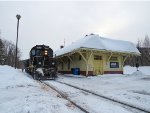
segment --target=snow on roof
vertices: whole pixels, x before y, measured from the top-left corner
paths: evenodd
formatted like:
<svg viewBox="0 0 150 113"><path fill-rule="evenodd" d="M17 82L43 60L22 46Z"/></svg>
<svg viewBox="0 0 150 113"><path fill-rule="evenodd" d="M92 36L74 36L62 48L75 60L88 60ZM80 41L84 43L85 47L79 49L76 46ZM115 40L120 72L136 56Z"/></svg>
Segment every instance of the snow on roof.
<svg viewBox="0 0 150 113"><path fill-rule="evenodd" d="M98 36L100 35L94 34L90 34L92 35L89 35L75 42L68 46L58 50L53 54L56 54L56 56L59 56L73 51L81 48L95 49L99 50L103 50L115 52L129 53L140 54L140 53L136 47L133 43L127 41L117 40L105 38Z"/></svg>

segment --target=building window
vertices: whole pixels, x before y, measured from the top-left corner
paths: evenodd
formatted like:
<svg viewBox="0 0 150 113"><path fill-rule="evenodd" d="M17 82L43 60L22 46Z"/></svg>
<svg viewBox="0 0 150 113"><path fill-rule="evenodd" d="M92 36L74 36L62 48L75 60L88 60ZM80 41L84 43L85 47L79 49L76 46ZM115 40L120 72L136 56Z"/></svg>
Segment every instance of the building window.
<svg viewBox="0 0 150 113"><path fill-rule="evenodd" d="M79 59L80 61L82 57L80 56L82 55L79 55Z"/></svg>
<svg viewBox="0 0 150 113"><path fill-rule="evenodd" d="M62 63L62 71L63 69L63 61Z"/></svg>
<svg viewBox="0 0 150 113"><path fill-rule="evenodd" d="M35 55L35 51L34 48L31 52L31 55L34 56Z"/></svg>
<svg viewBox="0 0 150 113"><path fill-rule="evenodd" d="M94 55L94 60L102 60L102 56L96 55Z"/></svg>
<svg viewBox="0 0 150 113"><path fill-rule="evenodd" d="M119 62L110 62L110 68L119 68Z"/></svg>
<svg viewBox="0 0 150 113"><path fill-rule="evenodd" d="M115 61L113 60L118 60L118 57L113 56L109 59L111 60Z"/></svg>
<svg viewBox="0 0 150 113"><path fill-rule="evenodd" d="M68 58L68 69L70 69L70 60Z"/></svg>

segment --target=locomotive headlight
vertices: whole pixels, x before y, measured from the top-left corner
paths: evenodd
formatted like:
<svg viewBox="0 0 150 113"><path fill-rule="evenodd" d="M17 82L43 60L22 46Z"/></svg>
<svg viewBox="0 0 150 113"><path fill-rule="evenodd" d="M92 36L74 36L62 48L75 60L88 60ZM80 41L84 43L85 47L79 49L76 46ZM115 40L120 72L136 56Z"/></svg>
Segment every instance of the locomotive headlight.
<svg viewBox="0 0 150 113"><path fill-rule="evenodd" d="M46 52L43 54L48 55L48 51L44 51Z"/></svg>

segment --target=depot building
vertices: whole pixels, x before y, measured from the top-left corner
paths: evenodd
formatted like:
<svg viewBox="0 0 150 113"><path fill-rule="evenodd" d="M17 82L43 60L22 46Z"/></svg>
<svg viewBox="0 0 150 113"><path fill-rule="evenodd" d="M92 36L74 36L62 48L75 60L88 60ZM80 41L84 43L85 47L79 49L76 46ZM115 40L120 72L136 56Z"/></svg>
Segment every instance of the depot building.
<svg viewBox="0 0 150 113"><path fill-rule="evenodd" d="M98 35L92 34L88 35L87 35L81 39L75 42L74 42L68 46L60 49L54 53L58 62L58 72L65 74L80 74L88 76L91 75L114 74L123 74L123 68L125 60L129 57L134 56L138 56L141 54L140 53L134 44L130 42L126 41L117 40L105 38Z"/></svg>

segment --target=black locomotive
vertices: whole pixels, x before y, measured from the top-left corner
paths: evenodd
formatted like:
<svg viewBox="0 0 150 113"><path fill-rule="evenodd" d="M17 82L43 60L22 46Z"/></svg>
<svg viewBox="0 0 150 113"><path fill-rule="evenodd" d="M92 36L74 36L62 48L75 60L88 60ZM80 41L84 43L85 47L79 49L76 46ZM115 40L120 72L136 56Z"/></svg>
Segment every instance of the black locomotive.
<svg viewBox="0 0 150 113"><path fill-rule="evenodd" d="M25 65L25 71L33 76L33 78L37 80L42 79L55 79L57 75L57 64L55 58L53 56L53 51L49 46L43 45L37 45L33 47L30 52L30 58L26 60Z"/></svg>

